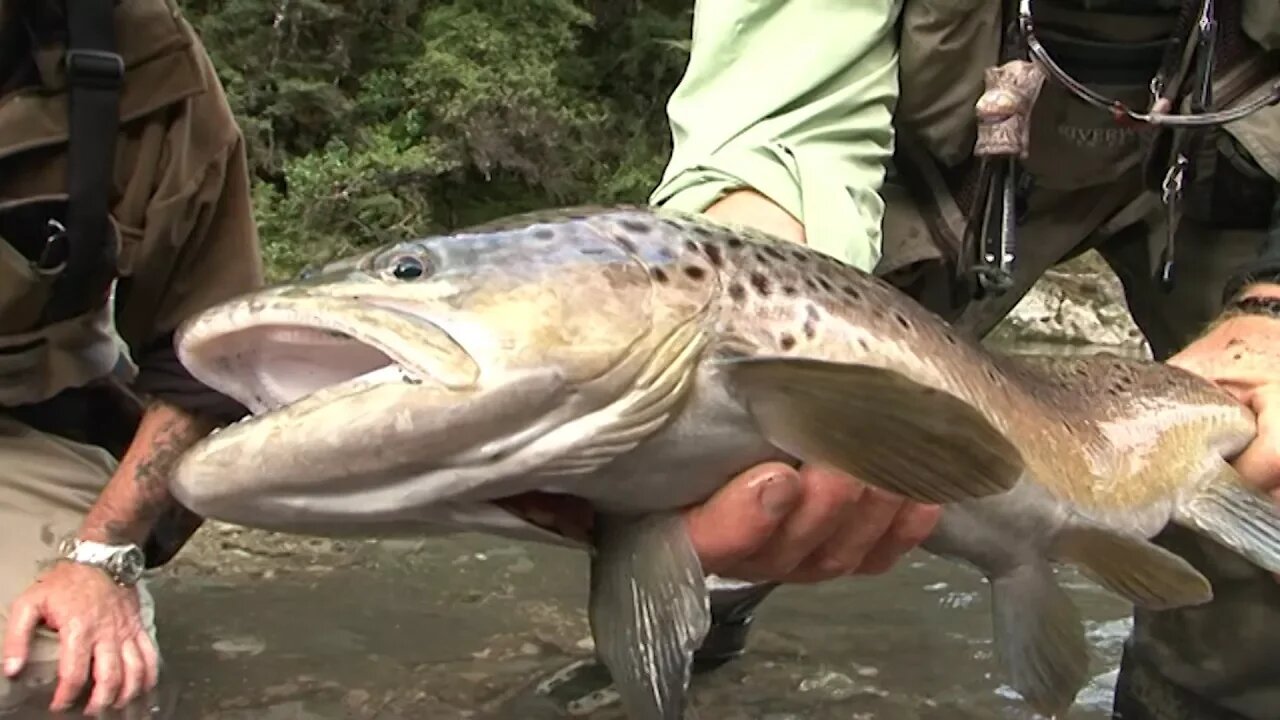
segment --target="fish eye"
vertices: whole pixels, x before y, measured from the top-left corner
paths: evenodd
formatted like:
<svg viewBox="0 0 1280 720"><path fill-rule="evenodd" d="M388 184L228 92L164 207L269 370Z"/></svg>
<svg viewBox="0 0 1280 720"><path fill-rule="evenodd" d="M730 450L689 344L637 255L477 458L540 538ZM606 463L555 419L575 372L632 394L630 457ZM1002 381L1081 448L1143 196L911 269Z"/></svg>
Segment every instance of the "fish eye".
<svg viewBox="0 0 1280 720"><path fill-rule="evenodd" d="M403 280L412 280L420 278L426 274L426 265L418 258L411 255L404 255L395 259L391 264L391 273L396 279Z"/></svg>

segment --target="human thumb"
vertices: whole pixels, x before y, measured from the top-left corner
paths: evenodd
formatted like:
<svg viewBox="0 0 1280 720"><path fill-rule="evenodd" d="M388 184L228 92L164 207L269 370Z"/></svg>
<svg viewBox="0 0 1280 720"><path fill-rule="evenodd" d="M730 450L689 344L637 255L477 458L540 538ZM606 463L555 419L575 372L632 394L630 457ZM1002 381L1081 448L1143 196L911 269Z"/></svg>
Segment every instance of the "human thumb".
<svg viewBox="0 0 1280 720"><path fill-rule="evenodd" d="M1280 491L1280 385L1271 383L1257 387L1246 400L1257 417L1257 433L1251 444L1232 462L1236 469L1250 484L1266 492Z"/></svg>
<svg viewBox="0 0 1280 720"><path fill-rule="evenodd" d="M702 562L705 573L716 573L750 556L763 547L784 520L800 503L802 492L800 477L795 469L782 463L764 463L745 471L732 479L703 504L685 510L686 523L691 541Z"/></svg>

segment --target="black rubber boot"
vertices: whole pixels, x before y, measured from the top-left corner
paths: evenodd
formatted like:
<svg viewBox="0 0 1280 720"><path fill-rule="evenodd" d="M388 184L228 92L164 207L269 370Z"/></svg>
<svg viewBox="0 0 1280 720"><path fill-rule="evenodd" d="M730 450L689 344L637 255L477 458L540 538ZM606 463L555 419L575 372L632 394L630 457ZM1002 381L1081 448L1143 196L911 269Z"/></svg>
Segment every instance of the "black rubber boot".
<svg viewBox="0 0 1280 720"><path fill-rule="evenodd" d="M711 611L712 622L708 633L699 649L693 654L693 674L699 674L711 671L740 656L745 653L747 639L756 607L778 586L773 583L754 585L716 591L712 596Z"/></svg>

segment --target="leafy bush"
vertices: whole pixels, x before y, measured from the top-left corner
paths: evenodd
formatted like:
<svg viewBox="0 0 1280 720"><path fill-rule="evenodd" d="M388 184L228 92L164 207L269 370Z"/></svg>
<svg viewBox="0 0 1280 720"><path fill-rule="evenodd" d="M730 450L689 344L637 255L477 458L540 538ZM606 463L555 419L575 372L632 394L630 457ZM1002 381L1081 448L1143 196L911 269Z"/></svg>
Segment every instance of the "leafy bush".
<svg viewBox="0 0 1280 720"><path fill-rule="evenodd" d="M510 213L563 204L643 201L659 177L670 148L663 107L686 64L691 4L555 0L458 0L454 2L371 0L227 0L182 3L213 57L249 142L256 207L272 278L288 276L306 265L373 244L478 222Z"/></svg>

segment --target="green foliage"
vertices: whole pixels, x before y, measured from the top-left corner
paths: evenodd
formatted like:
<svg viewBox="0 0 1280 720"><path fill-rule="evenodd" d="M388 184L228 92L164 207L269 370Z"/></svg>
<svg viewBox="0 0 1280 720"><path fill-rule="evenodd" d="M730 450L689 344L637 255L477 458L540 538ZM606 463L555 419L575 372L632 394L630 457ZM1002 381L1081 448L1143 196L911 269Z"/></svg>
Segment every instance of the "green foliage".
<svg viewBox="0 0 1280 720"><path fill-rule="evenodd" d="M658 179L670 147L663 108L686 63L691 5L687 3L644 3L620 0L458 0L451 2L372 0L208 0L182 3L214 59L249 142L256 206L270 271L278 279L316 262L374 244L487 220L505 214L556 205L644 200Z"/></svg>

